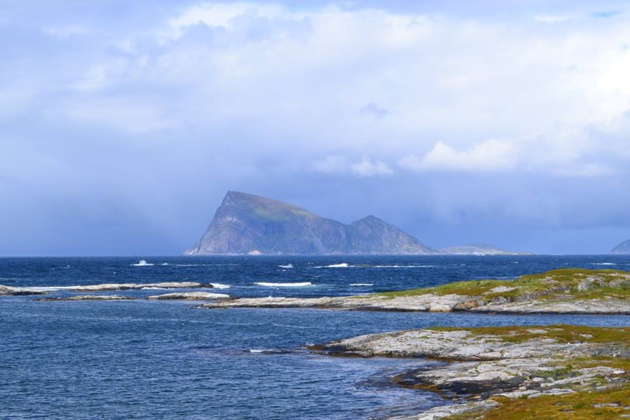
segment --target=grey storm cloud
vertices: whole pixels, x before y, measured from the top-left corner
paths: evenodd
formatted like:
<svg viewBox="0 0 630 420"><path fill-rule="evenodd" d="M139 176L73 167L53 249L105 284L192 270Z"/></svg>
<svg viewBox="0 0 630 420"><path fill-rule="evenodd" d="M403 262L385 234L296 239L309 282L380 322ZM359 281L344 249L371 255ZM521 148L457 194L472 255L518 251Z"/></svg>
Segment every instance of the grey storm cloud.
<svg viewBox="0 0 630 420"><path fill-rule="evenodd" d="M627 6L619 2L549 2L544 10L518 0L510 10L471 9L468 2L300 2L152 2L95 1L82 4L64 0L55 3L32 1L0 5L0 126L1 255L100 255L179 254L202 233L227 190L239 190L287 201L346 223L372 213L402 227L433 248L482 241L510 249L544 252L603 252L630 236L627 180L630 157L627 146L629 83Z"/></svg>

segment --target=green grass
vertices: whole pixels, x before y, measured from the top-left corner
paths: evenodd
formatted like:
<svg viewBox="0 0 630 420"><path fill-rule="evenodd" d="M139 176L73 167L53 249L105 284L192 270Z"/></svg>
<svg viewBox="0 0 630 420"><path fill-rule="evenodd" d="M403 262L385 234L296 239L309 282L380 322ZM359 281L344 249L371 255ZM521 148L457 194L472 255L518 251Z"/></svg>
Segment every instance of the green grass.
<svg viewBox="0 0 630 420"><path fill-rule="evenodd" d="M472 328L450 327L433 327L427 329L439 331L467 331L473 334L480 335L492 335L504 341L512 343L518 343L528 341L534 339L553 339L561 343L615 343L625 345L630 347L630 327L611 328L599 327L593 327L573 325L561 325L543 326L542 327L534 326L481 327Z"/></svg>
<svg viewBox="0 0 630 420"><path fill-rule="evenodd" d="M497 298L505 298L509 300L515 300L521 298L551 299L555 298L592 299L612 298L617 299L630 299L630 272L614 270L591 270L570 268L553 270L545 273L525 276L520 277L512 281L498 280L481 280L457 282L434 287L382 293L379 295L391 298L418 296L429 294L442 295L455 294L488 301ZM498 292L491 292L500 285L514 290ZM579 290L581 283L588 284L588 290ZM594 281L588 282L588 278Z"/></svg>
<svg viewBox="0 0 630 420"><path fill-rule="evenodd" d="M595 392L581 392L558 396L546 396L524 399L511 399L503 397L496 397L492 399L502 404L500 406L474 418L489 420L545 419L552 420L569 419L574 420L613 419L620 419L622 414L630 414L630 387L621 387L617 389ZM471 419L471 416L453 416L448 419Z"/></svg>
<svg viewBox="0 0 630 420"><path fill-rule="evenodd" d="M612 375L619 382L613 383L604 377L596 377L584 384L572 387L575 392L565 395L510 398L495 396L490 398L501 405L488 411L451 416L449 420L477 419L492 420L512 420L537 419L564 420L619 419L623 415L630 415L630 359L621 357L593 356L558 360L551 365L556 368L536 375L556 380L571 377L580 369L603 366L621 370L625 373ZM566 325L547 326L470 328L465 330L474 334L493 335L507 341L516 343L538 338L551 338L561 342L609 343L630 349L630 328L609 328ZM433 328L437 330L463 330L460 328Z"/></svg>

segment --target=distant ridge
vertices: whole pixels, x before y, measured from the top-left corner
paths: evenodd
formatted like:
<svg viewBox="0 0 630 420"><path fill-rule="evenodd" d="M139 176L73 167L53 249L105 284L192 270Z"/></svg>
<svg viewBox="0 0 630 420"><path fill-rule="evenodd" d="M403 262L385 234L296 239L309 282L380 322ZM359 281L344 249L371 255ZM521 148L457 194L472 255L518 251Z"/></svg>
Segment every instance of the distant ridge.
<svg viewBox="0 0 630 420"><path fill-rule="evenodd" d="M630 254L630 240L626 240L617 245L616 247L611 250L612 255L613 254Z"/></svg>
<svg viewBox="0 0 630 420"><path fill-rule="evenodd" d="M517 252L513 252L504 250L488 244L471 244L473 245L457 246L449 247L440 249L439 252L441 253L453 255L531 255L531 253Z"/></svg>
<svg viewBox="0 0 630 420"><path fill-rule="evenodd" d="M414 237L374 216L369 216L347 225L331 219L324 218L301 208L280 201L241 192L229 191L218 208L206 231L195 245L186 251L185 255L375 255L405 255L434 254L438 252L425 246Z"/></svg>

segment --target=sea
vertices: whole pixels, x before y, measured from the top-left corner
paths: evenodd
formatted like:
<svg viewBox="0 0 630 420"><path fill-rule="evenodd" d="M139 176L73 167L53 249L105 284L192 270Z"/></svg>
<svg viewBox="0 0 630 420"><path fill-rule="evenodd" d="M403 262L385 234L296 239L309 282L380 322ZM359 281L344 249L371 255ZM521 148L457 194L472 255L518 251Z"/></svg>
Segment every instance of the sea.
<svg viewBox="0 0 630 420"><path fill-rule="evenodd" d="M428 391L400 388L389 379L409 369L439 363L425 359L349 358L328 357L308 351L307 345L365 334L439 326L488 326L570 324L615 327L630 326L630 316L568 315L499 315L452 313L371 312L302 309L200 309L191 301L153 301L146 298L169 290L141 289L105 293L137 298L129 301L39 301L37 296L0 296L0 418L5 419L176 419L379 419L415 413L435 406L454 403ZM490 279L510 280L518 276L569 267L630 270L630 256L368 256L290 257L155 257L79 258L0 258L0 285L46 289L52 298L83 294L62 289L68 286L112 283L201 282L215 285L210 291L237 297L283 296L298 297L343 296L433 286L461 280Z"/></svg>

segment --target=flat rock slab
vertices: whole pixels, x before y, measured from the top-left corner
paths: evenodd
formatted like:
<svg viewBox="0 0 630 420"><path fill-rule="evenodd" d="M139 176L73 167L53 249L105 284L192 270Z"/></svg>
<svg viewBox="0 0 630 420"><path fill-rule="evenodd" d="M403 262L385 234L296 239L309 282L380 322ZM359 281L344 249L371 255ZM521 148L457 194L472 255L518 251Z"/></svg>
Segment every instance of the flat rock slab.
<svg viewBox="0 0 630 420"><path fill-rule="evenodd" d="M224 299L228 299L231 297L226 294L213 293L203 292L183 292L181 293L171 293L159 295L150 296L146 299L155 300L207 300Z"/></svg>
<svg viewBox="0 0 630 420"><path fill-rule="evenodd" d="M35 299L38 301L121 301L136 300L133 298L124 296L114 295L81 295L79 296L58 297L50 298L43 298Z"/></svg>
<svg viewBox="0 0 630 420"><path fill-rule="evenodd" d="M138 284L134 283L110 284L103 284L80 286L73 286L64 288L64 290L97 292L100 291L125 290L159 289L170 289L193 288L213 288L212 284L206 284L195 282L161 282L159 283Z"/></svg>
<svg viewBox="0 0 630 420"><path fill-rule="evenodd" d="M473 299L469 296L452 294L446 295L425 294L417 296L389 297L378 295L369 295L342 297L301 298L270 297L260 298L242 298L210 303L198 306L204 308L311 308L350 310L385 311L449 312L453 311L464 312L482 312L521 313L534 314L538 313L589 314L630 314L630 301L615 299L599 299L564 301L542 300L519 302L488 303Z"/></svg>

